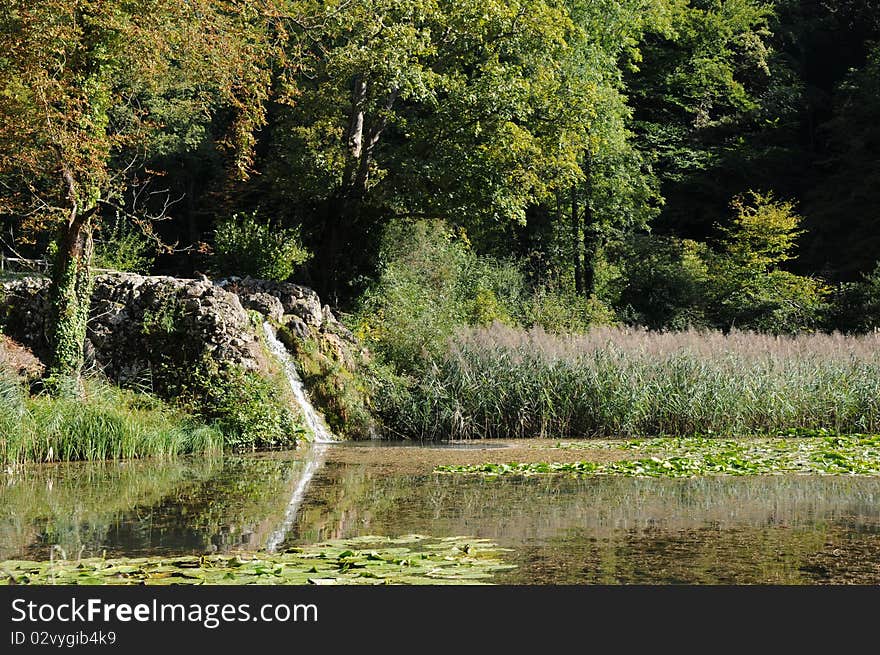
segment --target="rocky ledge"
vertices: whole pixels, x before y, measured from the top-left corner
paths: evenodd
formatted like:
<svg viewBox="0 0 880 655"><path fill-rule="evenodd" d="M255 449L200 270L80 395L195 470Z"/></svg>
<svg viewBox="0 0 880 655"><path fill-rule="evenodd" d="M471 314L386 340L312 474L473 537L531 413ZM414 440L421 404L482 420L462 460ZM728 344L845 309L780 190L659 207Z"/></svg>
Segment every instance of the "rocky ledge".
<svg viewBox="0 0 880 655"><path fill-rule="evenodd" d="M303 340L314 339L332 345L343 362L357 345L354 338L312 290L299 285L244 278L230 278L214 282L204 279L182 279L165 276L144 276L128 273L114 273L97 276L91 306L86 349L89 364L95 365L112 379L123 382L141 379L149 368L155 350L169 348L168 334L174 333L182 362L208 355L219 364L230 364L253 370L264 369L265 353L259 346L258 322L248 309L289 328L291 334ZM50 309L48 278L27 277L0 282L0 315L6 334L27 346L38 356L45 358L48 353L47 325Z"/></svg>

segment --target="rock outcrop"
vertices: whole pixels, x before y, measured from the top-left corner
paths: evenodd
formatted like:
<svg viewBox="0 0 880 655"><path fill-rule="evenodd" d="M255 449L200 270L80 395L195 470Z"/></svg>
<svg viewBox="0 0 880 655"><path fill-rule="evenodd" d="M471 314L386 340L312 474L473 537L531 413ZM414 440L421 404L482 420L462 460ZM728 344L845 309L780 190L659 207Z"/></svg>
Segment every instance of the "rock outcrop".
<svg viewBox="0 0 880 655"><path fill-rule="evenodd" d="M259 320L249 314L250 310L288 327L291 333L304 340L312 338L329 339L347 360L349 351L357 346L352 334L337 321L328 306L322 306L318 295L310 289L294 284L234 278L214 282L161 276L144 276L128 273L97 275L91 306L86 347L87 358L119 383L138 379L150 365L151 355L157 348L179 347L180 362L207 354L219 364L229 364L260 371L265 365L265 353L260 346ZM47 326L50 313L49 280L41 277L27 277L0 282L0 304L6 333L30 348L45 361L48 351ZM177 346L170 346L168 335L174 333Z"/></svg>

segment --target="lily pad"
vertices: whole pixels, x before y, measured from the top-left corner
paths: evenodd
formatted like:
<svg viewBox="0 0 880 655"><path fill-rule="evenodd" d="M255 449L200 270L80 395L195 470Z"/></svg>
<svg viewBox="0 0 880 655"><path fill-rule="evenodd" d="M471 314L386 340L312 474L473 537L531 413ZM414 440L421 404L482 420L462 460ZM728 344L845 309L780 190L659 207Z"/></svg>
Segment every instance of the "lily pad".
<svg viewBox="0 0 880 655"><path fill-rule="evenodd" d="M229 584L305 584L324 585L353 584L437 584L450 582L460 584L485 583L497 572L512 567L501 560L501 553L506 551L488 540L465 536L436 539L421 534L395 538L377 536L335 541L289 549L283 553L237 553L219 555L148 558L85 559L77 561L56 560L52 562L19 560L0 562L0 574L11 584L115 585L134 584L157 585ZM383 545L394 544L386 550Z"/></svg>

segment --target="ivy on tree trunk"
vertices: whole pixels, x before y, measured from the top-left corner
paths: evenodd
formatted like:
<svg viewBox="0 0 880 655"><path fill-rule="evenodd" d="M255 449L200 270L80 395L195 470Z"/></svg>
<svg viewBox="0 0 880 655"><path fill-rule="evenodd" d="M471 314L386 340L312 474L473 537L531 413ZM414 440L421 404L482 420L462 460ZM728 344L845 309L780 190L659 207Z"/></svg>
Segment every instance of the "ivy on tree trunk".
<svg viewBox="0 0 880 655"><path fill-rule="evenodd" d="M49 383L54 390L79 389L84 359L84 347L93 283L90 267L93 253L92 217L97 206L79 212L72 176L64 174L69 187L72 206L68 220L59 231L57 242L58 246L50 290L52 302L51 332L50 336L51 360L49 371Z"/></svg>

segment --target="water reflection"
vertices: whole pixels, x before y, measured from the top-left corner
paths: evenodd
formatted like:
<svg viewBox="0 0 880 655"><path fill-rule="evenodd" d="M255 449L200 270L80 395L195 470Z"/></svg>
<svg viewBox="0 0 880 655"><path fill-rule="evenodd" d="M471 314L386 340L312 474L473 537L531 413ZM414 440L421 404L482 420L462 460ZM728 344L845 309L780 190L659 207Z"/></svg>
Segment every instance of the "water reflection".
<svg viewBox="0 0 880 655"><path fill-rule="evenodd" d="M398 447L383 449L378 466L375 449L330 445L294 453L166 463L84 464L34 468L7 480L0 492L0 558L47 558L52 544L59 544L70 555L189 553L274 549L304 543L369 534L397 535L414 532L436 535L471 535L490 538L515 550L511 556L519 566L501 581L518 583L727 583L880 582L880 478L785 476L672 480L617 478L574 479L554 477L495 480L412 472L413 449Z"/></svg>

